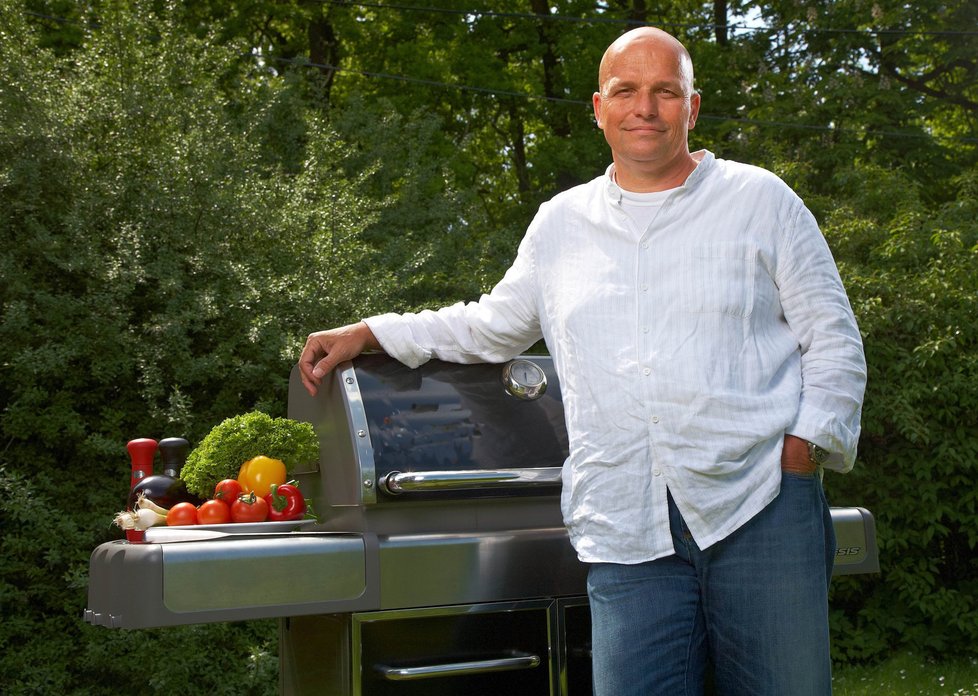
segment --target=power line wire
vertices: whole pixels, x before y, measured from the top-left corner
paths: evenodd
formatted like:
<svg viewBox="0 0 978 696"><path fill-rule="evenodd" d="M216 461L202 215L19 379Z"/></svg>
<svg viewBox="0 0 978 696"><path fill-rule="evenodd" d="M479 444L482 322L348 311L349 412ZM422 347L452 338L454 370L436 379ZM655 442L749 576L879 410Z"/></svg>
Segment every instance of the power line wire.
<svg viewBox="0 0 978 696"><path fill-rule="evenodd" d="M447 8L364 2L354 2L350 0L319 0L323 4L327 5L437 14L448 14L469 17L482 17L539 20L573 23L645 26L650 22L633 19L610 17L579 17L563 15L509 12L485 10L463 10ZM721 29L743 33L788 31L794 28L806 34L828 33L833 34L856 34L900 36L978 37L978 30L872 29L817 27L799 28L786 25L778 26L750 26L736 22L727 24L701 23L660 22L658 26L711 30ZM65 24L72 24L96 30L100 25L96 22L85 22L24 9L24 14L38 19L46 19Z"/></svg>
<svg viewBox="0 0 978 696"><path fill-rule="evenodd" d="M332 71L338 73L351 74L370 78L387 79L414 84L455 89L459 91L471 92L495 96L515 97L530 100L535 100L576 105L590 105L590 102L583 100L531 94L509 90L489 88L453 83L448 83L430 79L398 75L388 73L358 70L343 68L329 64L311 62L304 59L291 59L279 57L274 57L276 62L305 67L313 67Z"/></svg>
<svg viewBox="0 0 978 696"><path fill-rule="evenodd" d="M380 72L360 71L297 59L274 58L279 62L305 67L312 67L330 70L338 73L355 74L363 77L394 80L409 83L442 88L448 88L493 96L503 96L581 106L590 106L590 101L542 95L533 95L520 92L442 82L430 79L409 77ZM897 131L885 131L849 129L785 122L759 120L740 117L700 114L699 119L723 122L733 122L766 127L777 127L810 130L822 132L871 136L919 139L933 137L922 133L905 133ZM452 10L444 8L430 8L356 2L350 2L346 0L321 0L325 4L439 12L465 15L478 14L489 16L507 16L538 19L543 18L585 22L594 20L545 15ZM74 20L25 10L25 15L66 23L82 25ZM964 143L978 143L978 138L951 136L948 140ZM967 35L978 35L978 32L956 32ZM91 29L100 28L97 24L84 25ZM720 25L683 25L687 26L715 27ZM626 22L609 18L608 21Z"/></svg>
<svg viewBox="0 0 978 696"><path fill-rule="evenodd" d="M635 19L612 17L579 17L563 15L511 12L471 9L473 10L367 2L355 2L351 0L321 0L322 4L328 5L432 14L446 14L467 17L482 17L592 24L610 24L644 26L650 22ZM792 26L750 26L736 22L728 24L701 23L661 22L657 26L712 30L721 29L746 33L768 31L772 32L795 29L807 34L812 33L918 36L978 36L978 30L928 30L873 28L867 29L820 27L799 28Z"/></svg>
<svg viewBox="0 0 978 696"><path fill-rule="evenodd" d="M424 78L419 78L386 73L343 68L329 64L311 62L304 59L291 59L275 57L276 62L302 67L316 68L374 79L384 79L408 83L500 97L512 97L536 101L544 101L579 106L590 107L592 102L585 100L529 94L510 90L495 89L455 83L450 83ZM822 132L877 137L888 137L917 139L934 137L924 133L909 133L890 131L852 129L787 122L763 120L701 113L698 119L722 122L732 122L764 127L790 128ZM948 140L965 143L978 143L978 138L964 137L947 137Z"/></svg>

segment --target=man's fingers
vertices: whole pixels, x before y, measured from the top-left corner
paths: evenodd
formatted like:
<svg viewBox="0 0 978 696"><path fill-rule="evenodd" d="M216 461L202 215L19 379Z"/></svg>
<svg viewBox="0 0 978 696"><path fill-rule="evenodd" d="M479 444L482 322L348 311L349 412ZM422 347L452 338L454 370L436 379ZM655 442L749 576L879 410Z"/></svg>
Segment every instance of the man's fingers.
<svg viewBox="0 0 978 696"><path fill-rule="evenodd" d="M328 347L322 336L315 334L310 334L302 351L298 363L302 382L308 392L314 396L318 390L322 378L328 371L328 362L325 358L328 354Z"/></svg>
<svg viewBox="0 0 978 696"><path fill-rule="evenodd" d="M307 392L312 396L315 396L318 392L318 383L315 382L309 379L305 374L300 372L300 379Z"/></svg>
<svg viewBox="0 0 978 696"><path fill-rule="evenodd" d="M366 324L360 323L311 334L307 338L298 362L302 383L311 395L315 395L324 376L333 370L342 362L356 357L367 347L379 346Z"/></svg>

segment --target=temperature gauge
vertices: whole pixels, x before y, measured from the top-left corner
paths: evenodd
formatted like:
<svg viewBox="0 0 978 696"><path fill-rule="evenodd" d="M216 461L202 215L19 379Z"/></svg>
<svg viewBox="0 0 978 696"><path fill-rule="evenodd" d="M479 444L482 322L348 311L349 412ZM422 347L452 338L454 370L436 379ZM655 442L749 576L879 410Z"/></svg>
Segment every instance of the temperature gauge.
<svg viewBox="0 0 978 696"><path fill-rule="evenodd" d="M539 398L545 393L547 385L546 375L542 368L532 361L521 359L515 359L504 365L502 373L502 381L508 393L522 400L533 400Z"/></svg>

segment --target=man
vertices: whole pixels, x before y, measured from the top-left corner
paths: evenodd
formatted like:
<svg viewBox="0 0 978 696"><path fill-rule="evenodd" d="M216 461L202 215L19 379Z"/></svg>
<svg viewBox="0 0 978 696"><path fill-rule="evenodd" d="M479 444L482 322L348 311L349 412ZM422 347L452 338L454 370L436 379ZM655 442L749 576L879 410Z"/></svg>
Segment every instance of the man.
<svg viewBox="0 0 978 696"><path fill-rule="evenodd" d="M611 149L613 163L602 177L557 196L539 209L505 278L478 302L407 315L381 315L350 326L310 335L299 362L306 388L314 394L325 373L367 348L380 348L412 367L432 357L459 362L508 360L544 337L560 379L571 451L563 472L562 511L580 560L589 563L588 592L592 610L594 686L597 696L702 694L710 663L718 693L793 696L831 693L827 598L836 540L820 482L821 465L845 472L853 466L866 372L860 336L834 262L812 215L786 184L764 170L689 151L687 138L700 109L687 49L665 32L647 27L627 32L609 47L601 62L593 113Z"/></svg>

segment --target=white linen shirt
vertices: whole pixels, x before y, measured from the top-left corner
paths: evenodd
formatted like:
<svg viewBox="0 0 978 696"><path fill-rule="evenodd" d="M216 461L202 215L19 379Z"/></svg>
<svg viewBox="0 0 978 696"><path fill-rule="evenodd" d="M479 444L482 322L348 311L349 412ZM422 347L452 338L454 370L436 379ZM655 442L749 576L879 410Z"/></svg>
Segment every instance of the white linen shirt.
<svg viewBox="0 0 978 696"><path fill-rule="evenodd" d="M833 453L827 467L846 472L853 466L866 373L860 335L832 256L813 216L786 183L764 169L722 160L703 150L693 155L700 162L683 186L673 189L647 229L639 229L621 208L622 190L614 183L613 166L601 177L562 193L542 205L520 245L515 262L492 292L475 302L412 314L385 314L365 320L387 353L413 368L433 357L454 362L500 362L513 358L544 337L560 382L569 440L569 456L563 467L562 514L579 559L586 562L640 563L673 553L667 508L668 488L697 544L704 549L743 525L779 493L780 459L785 432L814 442Z"/></svg>

